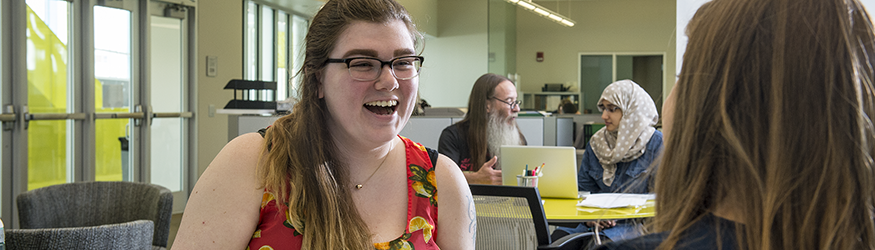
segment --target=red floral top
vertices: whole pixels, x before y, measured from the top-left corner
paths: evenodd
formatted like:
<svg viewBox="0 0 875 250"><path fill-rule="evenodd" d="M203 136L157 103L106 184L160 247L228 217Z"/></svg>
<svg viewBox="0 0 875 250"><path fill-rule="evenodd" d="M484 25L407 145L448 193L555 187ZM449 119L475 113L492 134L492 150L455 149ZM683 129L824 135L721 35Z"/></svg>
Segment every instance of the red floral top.
<svg viewBox="0 0 875 250"><path fill-rule="evenodd" d="M408 224L404 234L389 242L374 243L374 247L379 250L414 249L418 250L429 249L439 249L433 237L437 230L436 226L437 216L437 191L433 166L425 147L399 135L405 145L408 185L408 203L407 218ZM269 192L264 192L259 222L247 249L255 250L282 249L301 249L302 237L288 221L287 210L279 211L274 195Z"/></svg>

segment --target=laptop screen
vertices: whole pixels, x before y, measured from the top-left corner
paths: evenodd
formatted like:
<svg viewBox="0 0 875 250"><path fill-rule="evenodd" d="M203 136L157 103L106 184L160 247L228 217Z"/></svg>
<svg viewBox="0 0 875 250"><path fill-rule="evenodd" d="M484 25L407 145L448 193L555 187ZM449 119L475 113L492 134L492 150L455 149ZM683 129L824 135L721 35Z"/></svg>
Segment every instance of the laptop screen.
<svg viewBox="0 0 875 250"><path fill-rule="evenodd" d="M578 164L576 158L576 151L574 147L556 146L517 146L505 145L501 146L500 161L502 168L502 185L517 186L517 175L522 175L527 167L531 170L538 166L544 165L541 171L542 175L539 179L538 184L538 189L542 197L557 198L578 198L577 181L577 176Z"/></svg>

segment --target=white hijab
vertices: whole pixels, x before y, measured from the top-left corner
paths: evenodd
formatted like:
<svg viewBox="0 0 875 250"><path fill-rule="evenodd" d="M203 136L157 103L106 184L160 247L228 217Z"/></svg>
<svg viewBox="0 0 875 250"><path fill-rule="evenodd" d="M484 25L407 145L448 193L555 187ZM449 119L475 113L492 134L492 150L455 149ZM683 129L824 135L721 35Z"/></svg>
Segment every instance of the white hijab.
<svg viewBox="0 0 875 250"><path fill-rule="evenodd" d="M649 94L637 84L630 80L622 80L613 83L606 87L598 101L605 100L620 108L623 114L616 132L607 132L607 127L603 127L592 136L591 141L592 148L604 170L603 181L609 187L615 178L616 164L620 162L628 162L636 159L644 154L647 145L655 130L654 126L658 121L658 115L655 104Z"/></svg>

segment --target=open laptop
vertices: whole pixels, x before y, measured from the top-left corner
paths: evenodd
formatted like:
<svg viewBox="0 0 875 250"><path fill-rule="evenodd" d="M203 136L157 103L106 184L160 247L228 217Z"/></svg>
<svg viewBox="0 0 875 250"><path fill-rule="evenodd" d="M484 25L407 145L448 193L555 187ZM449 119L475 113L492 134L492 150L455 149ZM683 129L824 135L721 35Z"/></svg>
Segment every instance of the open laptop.
<svg viewBox="0 0 875 250"><path fill-rule="evenodd" d="M501 146L500 161L502 172L502 185L517 186L517 175L523 174L527 164L530 170L542 164L546 164L541 171L543 176L539 178L538 185L538 189L541 197L558 198L578 198L577 173L578 168L576 157L576 151L574 147L558 146L517 146L506 145Z"/></svg>

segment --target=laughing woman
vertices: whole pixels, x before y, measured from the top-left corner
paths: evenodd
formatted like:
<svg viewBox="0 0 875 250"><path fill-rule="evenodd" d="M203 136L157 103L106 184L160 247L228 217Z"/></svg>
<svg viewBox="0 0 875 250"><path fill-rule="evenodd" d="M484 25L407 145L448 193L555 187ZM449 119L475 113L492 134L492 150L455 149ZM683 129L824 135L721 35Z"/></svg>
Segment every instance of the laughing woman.
<svg viewBox="0 0 875 250"><path fill-rule="evenodd" d="M404 8L393 0L329 0L315 16L307 34L304 66L301 70L300 100L291 114L278 120L261 134L253 133L242 135L226 145L200 178L190 196L173 249L330 249L473 249L476 225L471 195L461 171L452 161L398 134L407 122L415 106L419 71L424 59L416 54L416 45L420 37Z"/></svg>

